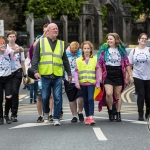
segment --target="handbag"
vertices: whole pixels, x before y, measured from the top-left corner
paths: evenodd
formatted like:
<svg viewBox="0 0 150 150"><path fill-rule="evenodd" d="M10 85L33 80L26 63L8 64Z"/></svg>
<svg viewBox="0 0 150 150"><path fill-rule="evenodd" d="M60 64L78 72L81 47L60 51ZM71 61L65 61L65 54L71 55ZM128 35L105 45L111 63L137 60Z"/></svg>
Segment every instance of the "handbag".
<svg viewBox="0 0 150 150"><path fill-rule="evenodd" d="M28 68L27 73L28 71L28 76L33 79L37 79L34 77L34 70L32 68Z"/></svg>
<svg viewBox="0 0 150 150"><path fill-rule="evenodd" d="M95 86L94 95L94 100L96 101L100 101L101 98L103 94L103 92L101 88L102 87L96 88Z"/></svg>

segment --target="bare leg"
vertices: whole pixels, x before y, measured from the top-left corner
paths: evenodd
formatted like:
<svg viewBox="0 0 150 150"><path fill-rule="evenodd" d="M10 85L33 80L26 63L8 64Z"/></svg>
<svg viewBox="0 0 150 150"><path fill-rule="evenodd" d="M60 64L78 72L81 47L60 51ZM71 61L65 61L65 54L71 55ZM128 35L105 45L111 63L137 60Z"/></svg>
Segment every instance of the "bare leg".
<svg viewBox="0 0 150 150"><path fill-rule="evenodd" d="M77 116L77 104L75 99L74 101L70 102L69 103L71 111L73 116Z"/></svg>
<svg viewBox="0 0 150 150"><path fill-rule="evenodd" d="M53 95L51 94L49 101L49 106L50 110L49 115L52 115L53 105Z"/></svg>
<svg viewBox="0 0 150 150"><path fill-rule="evenodd" d="M122 86L115 86L114 89L114 95L116 99L118 99L117 103L116 104L116 111L119 112L120 112L122 103L121 96L121 92Z"/></svg>
<svg viewBox="0 0 150 150"><path fill-rule="evenodd" d="M78 108L79 112L82 112L83 111L84 103L83 98L79 97L78 100Z"/></svg>
<svg viewBox="0 0 150 150"><path fill-rule="evenodd" d="M110 111L111 109L112 111L113 99L113 86L108 84L105 84L104 87L105 87L106 95L106 101Z"/></svg>
<svg viewBox="0 0 150 150"><path fill-rule="evenodd" d="M42 115L43 110L42 105L42 101L39 97L37 100L37 107L38 113L41 117Z"/></svg>

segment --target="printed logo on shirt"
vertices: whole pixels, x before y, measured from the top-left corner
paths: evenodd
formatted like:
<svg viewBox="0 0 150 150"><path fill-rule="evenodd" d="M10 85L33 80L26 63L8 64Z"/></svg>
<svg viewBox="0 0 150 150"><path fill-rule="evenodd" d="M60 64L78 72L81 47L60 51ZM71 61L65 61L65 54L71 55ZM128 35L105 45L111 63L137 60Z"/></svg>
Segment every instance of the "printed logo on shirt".
<svg viewBox="0 0 150 150"><path fill-rule="evenodd" d="M4 56L0 57L0 71L6 71L10 69L10 58L8 57L2 57Z"/></svg>
<svg viewBox="0 0 150 150"><path fill-rule="evenodd" d="M107 61L115 64L116 63L120 62L121 60L121 58L120 53L116 52L112 52L108 54L110 55L109 56Z"/></svg>
<svg viewBox="0 0 150 150"><path fill-rule="evenodd" d="M147 62L148 58L148 55L145 53L141 52L141 53L135 55L135 61L140 63L144 63Z"/></svg>

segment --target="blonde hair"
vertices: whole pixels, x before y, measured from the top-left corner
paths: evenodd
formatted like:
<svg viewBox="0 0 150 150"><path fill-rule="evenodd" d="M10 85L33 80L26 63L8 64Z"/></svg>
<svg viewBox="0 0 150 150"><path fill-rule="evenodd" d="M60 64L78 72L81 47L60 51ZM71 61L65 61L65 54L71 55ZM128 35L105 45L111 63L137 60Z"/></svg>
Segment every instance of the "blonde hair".
<svg viewBox="0 0 150 150"><path fill-rule="evenodd" d="M106 41L108 38L108 36L110 36L114 37L115 41L115 44L117 48L121 43L122 45L122 42L119 35L116 33L108 33L106 36Z"/></svg>
<svg viewBox="0 0 150 150"><path fill-rule="evenodd" d="M70 43L70 49L77 49L75 50L79 49L79 43L75 41L74 41Z"/></svg>
<svg viewBox="0 0 150 150"><path fill-rule="evenodd" d="M83 49L84 45L88 44L91 50L90 53L90 58L94 57L93 56L94 46L90 41L85 41L81 44L82 54L83 60L85 60Z"/></svg>

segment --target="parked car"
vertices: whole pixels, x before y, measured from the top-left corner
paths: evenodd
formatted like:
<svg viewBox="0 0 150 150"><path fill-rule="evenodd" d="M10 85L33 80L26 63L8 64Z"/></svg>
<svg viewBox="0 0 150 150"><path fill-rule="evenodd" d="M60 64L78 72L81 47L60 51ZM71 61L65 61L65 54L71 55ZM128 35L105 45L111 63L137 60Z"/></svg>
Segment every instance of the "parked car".
<svg viewBox="0 0 150 150"><path fill-rule="evenodd" d="M131 48L127 47L126 49L127 53L128 56L130 52L133 48Z"/></svg>
<svg viewBox="0 0 150 150"><path fill-rule="evenodd" d="M146 46L149 47L150 47L150 39L148 39Z"/></svg>

